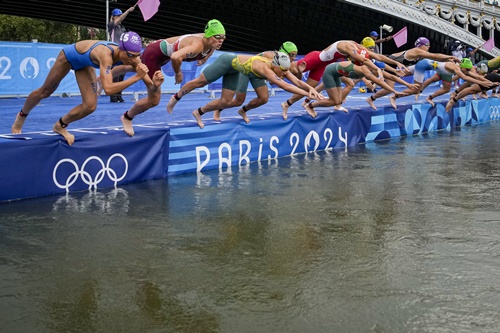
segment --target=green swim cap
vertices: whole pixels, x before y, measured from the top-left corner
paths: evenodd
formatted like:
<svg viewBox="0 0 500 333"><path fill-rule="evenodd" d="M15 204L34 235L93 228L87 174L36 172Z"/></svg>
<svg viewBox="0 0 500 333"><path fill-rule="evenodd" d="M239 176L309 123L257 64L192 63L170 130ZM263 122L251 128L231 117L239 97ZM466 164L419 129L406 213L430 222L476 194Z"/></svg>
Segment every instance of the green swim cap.
<svg viewBox="0 0 500 333"><path fill-rule="evenodd" d="M279 51L282 52L287 53L285 54L290 54L290 52L298 52L298 48L297 47L293 42L287 41L288 42L284 42L280 47Z"/></svg>
<svg viewBox="0 0 500 333"><path fill-rule="evenodd" d="M472 61L468 58L464 58L461 60L460 67L462 68L471 69L473 66Z"/></svg>
<svg viewBox="0 0 500 333"><path fill-rule="evenodd" d="M206 24L205 31L204 31L206 39L207 38L208 38L215 35L225 35L226 33L224 28L222 24L219 20L213 19Z"/></svg>

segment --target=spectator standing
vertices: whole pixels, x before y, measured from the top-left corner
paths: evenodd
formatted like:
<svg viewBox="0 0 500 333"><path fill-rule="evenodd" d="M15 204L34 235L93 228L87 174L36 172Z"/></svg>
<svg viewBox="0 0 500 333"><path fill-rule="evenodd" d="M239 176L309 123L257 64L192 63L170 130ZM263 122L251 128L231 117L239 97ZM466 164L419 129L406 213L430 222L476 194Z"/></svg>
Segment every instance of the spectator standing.
<svg viewBox="0 0 500 333"><path fill-rule="evenodd" d="M122 23L130 12L134 11L135 6L128 9L124 12L117 8L113 9L110 20L107 26L111 42L119 43L120 36L128 30L125 27ZM121 91L110 96L110 102L124 102ZM113 78L113 82L120 82L124 80L125 74Z"/></svg>
<svg viewBox="0 0 500 333"><path fill-rule="evenodd" d="M453 56L454 56L461 61L464 57L465 59L467 54L465 46L458 40L456 40L451 46L451 52ZM462 83L458 77L459 76L455 76L453 80L455 89L457 89L460 85Z"/></svg>
<svg viewBox="0 0 500 333"><path fill-rule="evenodd" d="M452 49L451 51L452 55L461 60L466 57L466 51L465 47L460 41L456 40L454 44L453 46L452 44Z"/></svg>
<svg viewBox="0 0 500 333"><path fill-rule="evenodd" d="M378 54L380 54L380 48L378 44L388 41L394 38L393 37L392 35L391 35L384 38L378 38L380 37L378 33L376 31L372 31L371 33L370 31L370 37L375 41L375 45L374 52Z"/></svg>
<svg viewBox="0 0 500 333"><path fill-rule="evenodd" d="M468 47L466 57L470 59L475 66L476 62L476 53L482 45L474 49L472 47Z"/></svg>

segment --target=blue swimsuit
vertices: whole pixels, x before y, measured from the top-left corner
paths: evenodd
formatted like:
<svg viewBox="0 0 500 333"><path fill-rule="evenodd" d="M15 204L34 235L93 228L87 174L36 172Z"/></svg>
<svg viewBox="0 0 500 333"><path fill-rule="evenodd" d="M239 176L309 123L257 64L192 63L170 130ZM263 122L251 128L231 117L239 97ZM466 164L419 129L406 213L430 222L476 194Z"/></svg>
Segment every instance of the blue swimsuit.
<svg viewBox="0 0 500 333"><path fill-rule="evenodd" d="M68 61L70 63L73 70L78 70L90 66L96 68L100 68L98 64L95 64L92 60L90 56L91 51L98 45L105 45L110 49L112 53L112 58L114 55L114 49L108 45L119 45L113 42L109 42L101 41L103 42L98 42L94 44L91 48L84 53L79 53L76 49L76 44L69 45L64 47L63 50ZM119 60L118 62L114 63L113 66L121 64Z"/></svg>

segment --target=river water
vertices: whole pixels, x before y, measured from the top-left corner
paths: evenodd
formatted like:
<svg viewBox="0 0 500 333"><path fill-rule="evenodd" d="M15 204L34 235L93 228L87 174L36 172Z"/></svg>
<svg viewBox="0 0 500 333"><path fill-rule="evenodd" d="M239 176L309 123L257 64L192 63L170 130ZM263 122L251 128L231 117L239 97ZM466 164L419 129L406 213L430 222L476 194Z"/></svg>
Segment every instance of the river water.
<svg viewBox="0 0 500 333"><path fill-rule="evenodd" d="M498 332L500 323L500 122L361 146L352 149L313 153L253 164L246 167L179 176L94 192L85 192L0 204L0 325L2 332L347 332Z"/></svg>

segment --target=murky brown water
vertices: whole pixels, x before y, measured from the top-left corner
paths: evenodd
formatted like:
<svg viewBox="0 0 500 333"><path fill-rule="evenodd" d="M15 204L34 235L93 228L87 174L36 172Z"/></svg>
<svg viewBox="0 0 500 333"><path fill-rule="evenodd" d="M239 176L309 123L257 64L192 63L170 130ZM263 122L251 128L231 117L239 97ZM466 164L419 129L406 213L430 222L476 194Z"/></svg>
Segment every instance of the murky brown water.
<svg viewBox="0 0 500 333"><path fill-rule="evenodd" d="M281 159L230 171L181 176L93 193L88 192L29 200L0 205L0 327L6 332L365 332L498 332L500 301L500 122L451 132L446 132L385 143L371 144L347 151L332 151Z"/></svg>

